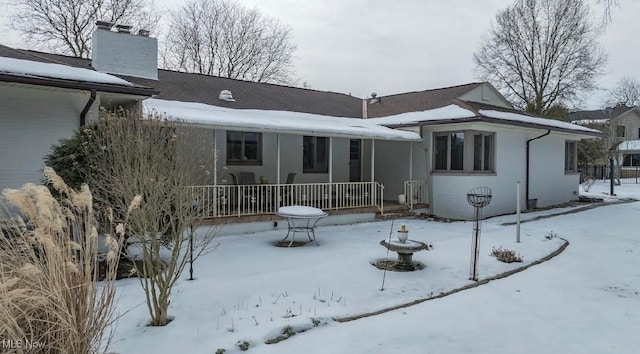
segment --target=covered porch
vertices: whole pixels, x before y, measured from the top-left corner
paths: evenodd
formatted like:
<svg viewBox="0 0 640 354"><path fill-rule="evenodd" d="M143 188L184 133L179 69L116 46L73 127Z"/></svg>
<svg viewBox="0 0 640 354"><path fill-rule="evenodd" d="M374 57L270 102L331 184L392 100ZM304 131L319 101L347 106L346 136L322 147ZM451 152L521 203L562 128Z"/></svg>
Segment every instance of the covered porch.
<svg viewBox="0 0 640 354"><path fill-rule="evenodd" d="M327 211L373 209L381 213L385 211L385 187L376 176L376 170L388 170L394 163L376 158L376 141L401 146L406 155L395 158L411 161L414 142L422 141L420 135L414 132L383 127L363 119L320 116L306 113L227 109L203 104L166 101L152 99L145 101L145 109L186 123L193 127L210 132L206 148L213 156L211 163L211 177L208 183L189 187L196 207L200 209L205 218L217 218L274 215L280 206L301 205L319 208ZM420 181L412 181L409 171L397 171L402 177L393 188L407 191L407 205L425 201L416 192L420 187ZM397 195L393 195L393 204L397 204ZM376 162L383 165L376 168Z"/></svg>

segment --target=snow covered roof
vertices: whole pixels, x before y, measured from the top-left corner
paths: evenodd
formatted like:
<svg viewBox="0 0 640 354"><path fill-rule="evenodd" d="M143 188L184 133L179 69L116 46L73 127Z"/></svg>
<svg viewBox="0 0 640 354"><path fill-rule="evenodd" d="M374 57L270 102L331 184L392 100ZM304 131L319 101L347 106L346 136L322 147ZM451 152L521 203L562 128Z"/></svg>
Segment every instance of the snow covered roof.
<svg viewBox="0 0 640 354"><path fill-rule="evenodd" d="M421 137L417 133L389 128L364 119L333 117L313 114L283 111L251 110L243 110L226 108L198 103L152 99L147 99L142 102L145 113L152 113L164 115L171 118L189 123L221 129L310 135L315 136L324 136L348 138L413 141L420 141Z"/></svg>
<svg viewBox="0 0 640 354"><path fill-rule="evenodd" d="M550 119L540 118L514 112L485 109L479 109L475 112L471 109L464 108L456 104L452 104L447 106L439 108L418 112L412 112L379 118L372 118L367 120L379 124L392 127L428 125L458 123L477 121L484 121L493 123L525 126L540 129L550 129L587 135L598 136L602 134L600 131L574 124ZM477 105L465 102L464 104L472 108Z"/></svg>
<svg viewBox="0 0 640 354"><path fill-rule="evenodd" d="M580 120L575 120L570 123L574 124L581 125L602 124L605 124L609 122L611 120L609 119L584 119Z"/></svg>
<svg viewBox="0 0 640 354"><path fill-rule="evenodd" d="M476 114L470 110L465 109L457 105L452 104L447 106L424 111L403 113L401 114L378 118L371 118L366 120L377 124L389 126L402 126L419 125L424 122L431 121L447 120L467 118L471 118L476 116Z"/></svg>
<svg viewBox="0 0 640 354"><path fill-rule="evenodd" d="M0 57L0 72L20 76L40 78L47 78L96 83L117 85L126 86L135 86L131 83L115 76L87 69L73 67L65 65L10 58L4 57Z"/></svg>
<svg viewBox="0 0 640 354"><path fill-rule="evenodd" d="M619 144L618 146L618 150L621 151L636 151L640 150L640 140L627 140L629 141L624 141Z"/></svg>
<svg viewBox="0 0 640 354"><path fill-rule="evenodd" d="M530 124L548 128L553 130L554 128L569 131L575 131L578 133L585 133L601 135L602 133L597 130L570 123L557 120L535 117L523 114L491 110L479 110L480 114L486 117L502 120Z"/></svg>

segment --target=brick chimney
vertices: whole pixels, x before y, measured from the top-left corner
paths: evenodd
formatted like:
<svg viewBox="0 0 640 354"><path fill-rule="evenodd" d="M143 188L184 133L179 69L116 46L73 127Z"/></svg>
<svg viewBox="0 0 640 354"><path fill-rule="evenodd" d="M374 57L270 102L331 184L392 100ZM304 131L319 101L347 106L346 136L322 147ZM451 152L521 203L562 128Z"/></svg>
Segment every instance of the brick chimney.
<svg viewBox="0 0 640 354"><path fill-rule="evenodd" d="M119 32L111 31L113 24L110 25L102 20L96 23L97 27L92 36L92 65L94 69L100 72L130 76L158 80L157 64L158 58L158 50L157 39L149 37L149 32L144 30L139 31L138 35L130 33L131 26L121 25L116 26Z"/></svg>

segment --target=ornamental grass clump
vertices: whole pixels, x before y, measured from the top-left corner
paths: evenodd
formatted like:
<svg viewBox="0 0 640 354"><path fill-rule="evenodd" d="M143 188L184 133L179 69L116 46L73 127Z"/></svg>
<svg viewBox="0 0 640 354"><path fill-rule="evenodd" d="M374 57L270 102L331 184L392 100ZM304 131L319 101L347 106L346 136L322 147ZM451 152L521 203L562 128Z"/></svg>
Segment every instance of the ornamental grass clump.
<svg viewBox="0 0 640 354"><path fill-rule="evenodd" d="M119 258L120 246L116 234L104 234L104 252L100 253L98 248L99 238L93 215L93 197L86 184L77 191L69 188L52 168L44 168L45 180L53 186L59 194L55 198L47 187L29 183L18 189L7 189L3 191L6 215L0 215L0 220L4 220L0 226L0 335L4 351L20 353L98 353L107 351L112 334L110 330L114 317L116 293L114 281ZM98 284L98 265L101 260L106 263L106 279ZM125 229L119 224L118 230Z"/></svg>

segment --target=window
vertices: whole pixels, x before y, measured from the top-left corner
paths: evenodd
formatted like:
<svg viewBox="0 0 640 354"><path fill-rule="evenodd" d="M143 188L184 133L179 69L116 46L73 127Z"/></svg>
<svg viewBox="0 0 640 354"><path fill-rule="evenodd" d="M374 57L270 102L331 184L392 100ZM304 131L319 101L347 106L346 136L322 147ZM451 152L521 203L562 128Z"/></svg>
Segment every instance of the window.
<svg viewBox="0 0 640 354"><path fill-rule="evenodd" d="M495 134L491 133L474 131L460 131L456 132L434 133L434 170L439 171L494 172L494 140Z"/></svg>
<svg viewBox="0 0 640 354"><path fill-rule="evenodd" d="M577 143L574 141L565 141L565 172L577 172Z"/></svg>
<svg viewBox="0 0 640 354"><path fill-rule="evenodd" d="M625 126L619 125L617 125L616 134L617 137L621 137L624 138L625 136Z"/></svg>
<svg viewBox="0 0 640 354"><path fill-rule="evenodd" d="M474 171L493 171L493 135L485 133L475 133L474 136Z"/></svg>
<svg viewBox="0 0 640 354"><path fill-rule="evenodd" d="M640 154L624 154L623 161L623 166L640 166Z"/></svg>
<svg viewBox="0 0 640 354"><path fill-rule="evenodd" d="M303 138L303 173L328 173L329 139L325 137L305 136Z"/></svg>
<svg viewBox="0 0 640 354"><path fill-rule="evenodd" d="M253 132L227 131L227 165L262 165L262 134Z"/></svg>

